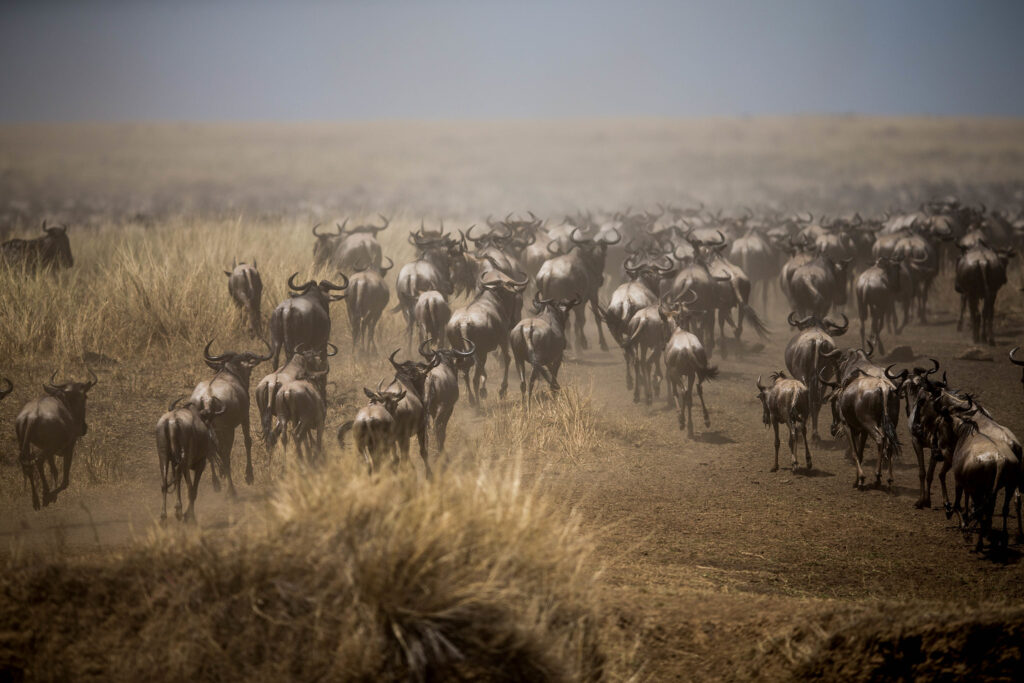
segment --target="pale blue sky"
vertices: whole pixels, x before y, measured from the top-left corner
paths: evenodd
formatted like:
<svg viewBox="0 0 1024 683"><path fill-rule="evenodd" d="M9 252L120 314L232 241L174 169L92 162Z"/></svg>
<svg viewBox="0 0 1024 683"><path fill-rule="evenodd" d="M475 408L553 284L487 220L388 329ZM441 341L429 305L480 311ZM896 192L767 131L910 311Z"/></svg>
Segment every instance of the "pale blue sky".
<svg viewBox="0 0 1024 683"><path fill-rule="evenodd" d="M820 0L669 2L442 0L434 3L393 0L341 2L133 2L110 0L103 2L6 2L0 12L0 121L129 120L224 120L465 119L833 113L1024 116L1024 2L949 0L832 1Z"/></svg>

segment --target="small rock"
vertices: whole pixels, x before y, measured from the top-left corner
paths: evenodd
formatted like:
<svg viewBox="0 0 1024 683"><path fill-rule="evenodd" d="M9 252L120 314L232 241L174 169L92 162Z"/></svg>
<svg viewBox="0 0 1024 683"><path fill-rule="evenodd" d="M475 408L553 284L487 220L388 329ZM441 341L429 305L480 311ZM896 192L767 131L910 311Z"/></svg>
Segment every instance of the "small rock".
<svg viewBox="0 0 1024 683"><path fill-rule="evenodd" d="M914 360L918 356L909 345L902 345L894 348L884 359L891 362L909 362Z"/></svg>
<svg viewBox="0 0 1024 683"><path fill-rule="evenodd" d="M989 353L979 347L976 346L968 348L955 358L962 360L985 361L994 361L994 357Z"/></svg>

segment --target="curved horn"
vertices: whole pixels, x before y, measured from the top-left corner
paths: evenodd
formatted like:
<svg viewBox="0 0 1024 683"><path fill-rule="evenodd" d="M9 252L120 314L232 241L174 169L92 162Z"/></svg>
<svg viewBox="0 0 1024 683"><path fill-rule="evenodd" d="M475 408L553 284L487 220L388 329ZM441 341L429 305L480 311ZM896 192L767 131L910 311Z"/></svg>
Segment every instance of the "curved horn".
<svg viewBox="0 0 1024 683"><path fill-rule="evenodd" d="M1015 354L1020 348L1020 346L1015 346L1009 353L1009 358L1012 363L1019 366L1024 366L1024 361L1015 359Z"/></svg>
<svg viewBox="0 0 1024 683"><path fill-rule="evenodd" d="M312 234L318 238L323 237L331 236L332 235L325 234L321 234L317 232L317 228L322 224L318 223L313 226L312 230Z"/></svg>
<svg viewBox="0 0 1024 683"><path fill-rule="evenodd" d="M895 375L891 374L891 369L895 366L894 362L885 368L884 373L887 378L892 381L898 381L903 379L909 374L909 370L905 369L900 373Z"/></svg>
<svg viewBox="0 0 1024 683"><path fill-rule="evenodd" d="M382 214L378 213L378 216L383 220L384 224L383 226L379 227L374 226L373 229L376 231L381 231L387 228L390 224L390 219Z"/></svg>
<svg viewBox="0 0 1024 683"><path fill-rule="evenodd" d="M558 256L561 255L560 247L556 240L552 240L548 242L546 247L547 251L554 256Z"/></svg>
<svg viewBox="0 0 1024 683"><path fill-rule="evenodd" d="M929 358L933 365L933 368L930 370L925 372L924 375L927 376L931 375L937 372L939 368L939 362L933 358Z"/></svg>
<svg viewBox="0 0 1024 683"><path fill-rule="evenodd" d="M468 346L468 350L464 351L461 351L453 348L452 350L454 354L460 357L469 357L475 354L475 344L470 340L464 337L461 337L462 341Z"/></svg>
<svg viewBox="0 0 1024 683"><path fill-rule="evenodd" d="M767 388L761 383L761 375L759 374L756 381L756 385L759 390L759 391L763 391Z"/></svg>
<svg viewBox="0 0 1024 683"><path fill-rule="evenodd" d="M578 228L574 228L570 234L570 239L573 243L581 245L586 244L591 241L587 238L580 240L576 238L576 233L581 230L577 227Z"/></svg>
<svg viewBox="0 0 1024 683"><path fill-rule="evenodd" d="M175 398L169 403L167 408L167 412L170 412L176 410L180 402L189 396L184 394Z"/></svg>
<svg viewBox="0 0 1024 683"><path fill-rule="evenodd" d="M328 349L328 353L326 353L327 357L332 357L337 355L339 350L337 346L332 343L328 341L327 344ZM333 348L333 352L329 351Z"/></svg>
<svg viewBox="0 0 1024 683"><path fill-rule="evenodd" d="M97 384L98 378L89 366L87 364L86 368L90 378L88 382L86 382L85 391L87 391Z"/></svg>
<svg viewBox="0 0 1024 683"><path fill-rule="evenodd" d="M289 289L304 295L315 283L315 281L311 280L301 285L294 284L294 279L299 273L295 272L288 278L287 282Z"/></svg>
<svg viewBox="0 0 1024 683"><path fill-rule="evenodd" d="M618 229L612 226L611 231L615 233L616 237L614 241L605 238L601 240L601 243L607 246L611 246L617 244L622 241L622 236Z"/></svg>
<svg viewBox="0 0 1024 683"><path fill-rule="evenodd" d="M390 354L389 359L390 363L397 369L401 369L401 366L396 362L395 357L400 350L400 348L397 348Z"/></svg>
<svg viewBox="0 0 1024 683"><path fill-rule="evenodd" d="M791 311L787 317L787 321L790 326L794 327L798 327L801 321L797 321L795 318L796 314L795 311Z"/></svg>
<svg viewBox="0 0 1024 683"><path fill-rule="evenodd" d="M64 385L62 384L55 384L55 380L57 372L56 369L52 374L50 379L46 386L57 389Z"/></svg>
<svg viewBox="0 0 1024 683"><path fill-rule="evenodd" d="M525 288L529 283L529 275L521 272L517 273L522 276L522 280L515 280L510 275L508 283L518 288Z"/></svg>
<svg viewBox="0 0 1024 683"><path fill-rule="evenodd" d="M260 339L267 348L267 355L263 356L256 356L260 362L264 362L270 360L273 356L274 352L273 348L266 338L260 336Z"/></svg>
<svg viewBox="0 0 1024 683"><path fill-rule="evenodd" d="M866 340L868 348L865 352L865 358L870 359L875 351L874 346L870 338Z"/></svg>
<svg viewBox="0 0 1024 683"><path fill-rule="evenodd" d="M841 313L840 314L845 322L841 325L836 323L829 320L825 320L833 329L830 333L835 336L840 336L847 331L849 324L849 320L845 314Z"/></svg>
<svg viewBox="0 0 1024 683"><path fill-rule="evenodd" d="M209 351L214 339L210 339L204 349L203 354L204 359L209 362L219 362L223 360L227 357L227 353L215 356L211 356Z"/></svg>
<svg viewBox="0 0 1024 683"><path fill-rule="evenodd" d="M330 291L347 289L349 282L348 277L339 271L338 273L341 277L343 281L343 284L339 285L327 280L322 280L319 286Z"/></svg>
<svg viewBox="0 0 1024 683"><path fill-rule="evenodd" d="M492 235L485 234L484 236L477 238L473 236L472 231L476 226L474 225L467 230L466 235L467 239L476 243L480 241L485 240Z"/></svg>
<svg viewBox="0 0 1024 683"><path fill-rule="evenodd" d="M383 256L389 261L389 265L385 267L383 265L379 268L380 274L383 278L395 265L393 260L388 256Z"/></svg>
<svg viewBox="0 0 1024 683"><path fill-rule="evenodd" d="M347 216L340 225L336 223L336 227L338 228L338 232L335 236L342 236L345 232L345 228L349 219Z"/></svg>
<svg viewBox="0 0 1024 683"><path fill-rule="evenodd" d="M688 306L693 304L697 301L698 297L696 290L688 289L683 294L676 298L676 302ZM684 298L687 294L692 295L689 299Z"/></svg>
<svg viewBox="0 0 1024 683"><path fill-rule="evenodd" d="M419 345L418 350L419 354L428 360L432 359L435 354L436 353L430 350L430 345L434 340L431 338L427 338Z"/></svg>

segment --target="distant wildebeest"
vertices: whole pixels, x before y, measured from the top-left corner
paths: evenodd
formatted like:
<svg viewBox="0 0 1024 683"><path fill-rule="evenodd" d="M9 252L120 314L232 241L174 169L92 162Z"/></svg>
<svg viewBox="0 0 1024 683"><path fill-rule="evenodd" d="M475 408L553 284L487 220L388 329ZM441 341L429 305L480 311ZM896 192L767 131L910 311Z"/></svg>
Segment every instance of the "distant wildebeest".
<svg viewBox="0 0 1024 683"><path fill-rule="evenodd" d="M995 301L999 290L1007 281L1006 271L1009 260L1014 254L1013 249L996 251L980 241L975 247L964 248L956 263L955 280L954 288L961 296L961 306L957 329L962 329L964 310L966 306L970 313L973 342L986 342L991 345L995 344L993 325ZM979 315L979 302L982 309Z"/></svg>
<svg viewBox="0 0 1024 683"><path fill-rule="evenodd" d="M386 307L390 297L389 289L384 278L395 263L387 257L389 264L385 266L360 266L349 279L346 301L354 347L368 352L371 348L376 349L375 331L378 322Z"/></svg>
<svg viewBox="0 0 1024 683"><path fill-rule="evenodd" d="M820 319L827 315L833 306L845 305L847 298L847 269L853 258L842 261L835 261L824 254L820 254L794 269L788 279L788 294L791 306L799 316L813 315Z"/></svg>
<svg viewBox="0 0 1024 683"><path fill-rule="evenodd" d="M290 359L300 344L318 350L323 358L327 358L327 344L330 338L331 326L329 304L344 299L346 295L333 295L329 292L344 290L348 287L348 278L341 274L344 283L339 285L327 280L321 280L318 285L313 279L299 286L293 282L298 273L294 273L288 278L289 294L290 298L280 303L272 313L269 322L273 363L275 369L279 367L280 353L283 347L286 361Z"/></svg>
<svg viewBox="0 0 1024 683"><path fill-rule="evenodd" d="M499 391L499 397L503 398L507 390L509 366L511 361L509 350L509 332L521 318L522 292L530 281L525 275L518 281L496 271L491 271L480 283L480 290L469 304L454 311L445 328L450 347L464 350L463 340L471 341L475 348L475 367L473 379L471 384L468 369L463 374L471 405L476 405L487 396L486 379L486 363L488 354L496 349L500 351L503 368L503 378Z"/></svg>
<svg viewBox="0 0 1024 683"><path fill-rule="evenodd" d="M567 254L553 255L541 266L536 277L537 288L545 298L555 300L567 300L579 294L590 304L598 332L600 349L607 351L608 347L604 337L598 305L598 293L604 281L604 272L608 248L622 240L617 231L596 239L584 238L577 228L570 233L572 248ZM579 350L588 348L584 331L586 306L578 306L575 313L575 348Z"/></svg>
<svg viewBox="0 0 1024 683"><path fill-rule="evenodd" d="M318 225L313 227L313 235L318 239L314 244L314 266L318 268L328 266L334 270L350 269L363 264L369 264L374 268L380 268L382 261L382 248L376 237L377 233L386 229L390 223L389 219L381 215L384 226L362 225L346 230L348 219L336 226L339 231L335 234L317 232Z"/></svg>
<svg viewBox="0 0 1024 683"><path fill-rule="evenodd" d="M0 245L0 260L12 266L22 265L29 270L40 268L71 268L74 262L67 233L67 226L55 226L47 227L45 220L42 226L43 236L29 240L21 239L12 239Z"/></svg>
<svg viewBox="0 0 1024 683"><path fill-rule="evenodd" d="M786 423L789 433L788 442L792 457L792 468L794 472L798 467L797 451L798 441L802 438L805 451L806 466L808 471L812 470L812 463L807 438L807 422L809 415L810 404L807 386L799 380L787 378L782 371L771 374L769 386L762 385L760 375L756 382L758 393L763 409L763 421L766 426L771 425L774 431L774 465L770 471L778 471L780 442L779 429L780 423Z"/></svg>
<svg viewBox="0 0 1024 683"><path fill-rule="evenodd" d="M771 283L779 273L781 266L779 252L770 241L766 238L761 230L751 226L743 236L734 240L730 248L729 260L738 265L748 277L751 283L751 289L760 284L762 300L762 313L767 313L768 294Z"/></svg>
<svg viewBox="0 0 1024 683"><path fill-rule="evenodd" d="M521 319L510 332L510 344L519 376L524 409L528 409L532 400L533 389L537 376L542 376L548 383L552 393L559 391L558 375L566 346L565 326L571 309L583 301L579 295L569 300L555 300L542 298L539 291L535 295L533 303L534 317ZM528 362L532 369L527 383L525 367Z"/></svg>
<svg viewBox="0 0 1024 683"><path fill-rule="evenodd" d="M451 236L441 231L435 233L425 231L421 223L420 230L409 234L409 240L417 249L417 259L404 265L398 273L396 284L397 305L391 310L401 311L406 322L407 346L411 347L413 330L415 323L415 306L421 294L434 289L447 297L455 294L456 286L453 280L453 262L461 258L464 254L463 246Z"/></svg>
<svg viewBox="0 0 1024 683"><path fill-rule="evenodd" d="M629 280L621 284L613 291L608 305L605 309L598 308L598 315L605 324L613 338L623 349L626 371L626 389L633 389L633 372L635 364L631 350L626 346L627 330L630 321L636 311L658 304L661 278L674 273L674 266L670 258L664 257L653 263L640 263L634 255L625 260L623 267Z"/></svg>
<svg viewBox="0 0 1024 683"><path fill-rule="evenodd" d="M216 491L220 488L217 469L221 470L228 483L227 494L232 497L236 495L231 472L231 451L234 441L236 427L241 427L246 457L245 482L251 485L254 481L251 455L250 406L249 386L252 369L260 363L270 360L272 353L267 342L263 340L268 349L267 356L260 356L254 353L229 351L215 356L209 354L213 340L209 340L202 354L205 362L215 373L212 379L201 381L194 389L189 400L201 411L217 415L213 419L213 427L217 438L220 467L211 471L213 486Z"/></svg>
<svg viewBox="0 0 1024 683"><path fill-rule="evenodd" d="M66 382L55 384L56 371L51 377L50 381L43 386L47 396L29 401L22 409L16 418L15 429L20 452L19 459L25 477L30 482L34 509L49 505L57 499L57 495L68 487L71 464L75 446L79 438L87 434L86 411L87 392L97 383L96 375L89 369L90 380L86 382ZM55 459L59 455L63 460L63 471L61 483L57 485L58 474ZM54 487L51 491L44 467L48 463ZM42 493L41 499L37 492L36 480L37 473Z"/></svg>
<svg viewBox="0 0 1024 683"><path fill-rule="evenodd" d="M808 387L810 416L812 425L812 439L816 442L820 440L818 429L818 414L824 401L819 379L824 369L826 377L837 372L836 363L831 356L837 349L834 338L845 334L849 325L849 321L844 314L842 325L828 319L822 320L810 315L799 320L792 311L787 318L790 325L797 328L798 332L789 341L784 354L786 366L792 376L801 381Z"/></svg>
<svg viewBox="0 0 1024 683"><path fill-rule="evenodd" d="M666 345L664 354L665 372L668 388L668 397L678 410L679 429L687 429L689 436L693 437L692 398L695 384L703 413L705 427L710 427L710 417L703 397L702 384L718 376L718 368L709 364L707 354L698 337L685 329L687 323L685 317L690 314L680 305L672 310L676 328ZM684 392L683 385L684 377L687 384Z"/></svg>
<svg viewBox="0 0 1024 683"><path fill-rule="evenodd" d="M364 387L364 392L370 402L359 410L355 418L342 424L337 431L337 438L340 448L344 449L344 437L347 432L352 431L355 439L357 452L365 459L370 475L379 470L382 458L391 453L393 463L397 465L395 454L396 433L395 418L399 403L406 397L406 390L382 391L383 379L375 392Z"/></svg>
<svg viewBox="0 0 1024 683"><path fill-rule="evenodd" d="M653 396L660 396L660 385L664 377L661 367L661 357L670 334L671 327L666 310L659 303L642 308L635 312L628 322L623 347L634 367L635 379L633 401L639 403L641 386L643 388L646 404L651 405ZM684 305L693 303L697 297L694 292L690 292L689 300L683 300Z"/></svg>
<svg viewBox="0 0 1024 683"><path fill-rule="evenodd" d="M895 305L904 287L909 287L911 283L901 281L901 258L881 258L876 259L874 265L863 272L857 278L855 288L860 324L860 336L862 346L870 339L878 348L880 353L885 353L885 348L881 338L881 333L887 321L892 332L898 335L902 330L902 326L897 324ZM870 314L871 328L870 335L865 334L866 321Z"/></svg>
<svg viewBox="0 0 1024 683"><path fill-rule="evenodd" d="M414 315L419 335L420 344L429 339L435 340L442 347L445 342L445 329L451 316L451 310L446 296L438 290L428 290L419 295L414 308Z"/></svg>
<svg viewBox="0 0 1024 683"><path fill-rule="evenodd" d="M237 308L244 312L247 319L248 331L251 339L259 336L262 332L261 314L260 310L263 284L254 259L253 264L239 263L235 259L231 271L223 271L228 278L228 290Z"/></svg>
<svg viewBox="0 0 1024 683"><path fill-rule="evenodd" d="M161 478L161 489L163 498L161 522L167 519L167 494L173 489L178 496L174 514L178 520L195 521L194 506L202 474L208 462L214 472L219 465L216 435L212 425L213 420L226 409L215 397L210 401L208 411L190 402L178 407L182 397L172 401L167 410L158 420L156 430L156 439ZM189 507L182 514L181 483L183 477L188 488Z"/></svg>
<svg viewBox="0 0 1024 683"><path fill-rule="evenodd" d="M427 375L424 385L424 401L429 419L433 425L435 438L439 452L444 452L447 426L460 394L459 389L458 374L472 366L475 346L468 340L462 341L467 350L451 349L430 349L432 339L427 338L419 347L419 352L433 367Z"/></svg>

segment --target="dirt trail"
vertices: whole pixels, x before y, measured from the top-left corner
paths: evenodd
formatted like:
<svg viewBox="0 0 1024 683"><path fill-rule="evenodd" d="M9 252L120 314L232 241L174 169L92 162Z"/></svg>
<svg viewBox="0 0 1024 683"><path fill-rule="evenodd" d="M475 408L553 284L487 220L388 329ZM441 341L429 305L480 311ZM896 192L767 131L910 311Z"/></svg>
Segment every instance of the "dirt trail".
<svg viewBox="0 0 1024 683"><path fill-rule="evenodd" d="M619 350L583 352L564 367L563 383L588 388L599 417L612 415L648 427L639 438L610 440L579 464L544 467L549 486L583 513L598 536L612 598L639 632L650 672L660 678L726 675L760 639L799 614L884 602L1024 600L1017 546L1005 564L974 555L939 509L916 511L917 472L902 413L899 430L904 446L895 495L879 489L854 490L854 465L831 440L812 448L815 468L809 475L784 469L772 474L771 434L762 425L753 379L784 367L781 352L792 333L779 323L785 317L778 309L769 318L775 333L760 352L749 350L755 341L748 336L742 356L715 354L721 377L704 386L712 426L698 422L695 439L680 431L662 396L653 406L635 405L625 387ZM114 486L74 487L47 510L32 512L26 494L1 503L0 546L6 552L50 549L84 554L122 547L148 530L159 513L159 482L151 443L140 437L125 451L136 453L126 482ZM1018 373L1001 360L1021 330L1003 321L994 363L951 360L966 345L947 311L935 311L940 324L909 327L897 341L939 358L952 383L973 391L1007 426L1024 435ZM266 499L268 483L240 484L237 501L213 494L208 478L203 482L197 509L202 528L215 531L235 523ZM476 432L484 418L462 407L455 417L462 433ZM829 415L823 410L820 430L827 436ZM932 499L938 509L942 499L936 484ZM240 471L241 449L237 444L233 460ZM856 322L843 343L855 342ZM865 463L873 468L874 450Z"/></svg>

